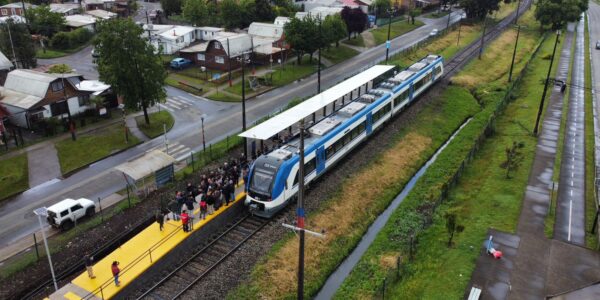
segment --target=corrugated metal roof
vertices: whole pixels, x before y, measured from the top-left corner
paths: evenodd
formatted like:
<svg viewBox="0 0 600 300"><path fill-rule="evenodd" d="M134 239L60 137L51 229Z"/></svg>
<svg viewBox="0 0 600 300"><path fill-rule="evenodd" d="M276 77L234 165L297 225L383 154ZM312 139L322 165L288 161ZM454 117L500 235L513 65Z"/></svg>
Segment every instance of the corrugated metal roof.
<svg viewBox="0 0 600 300"><path fill-rule="evenodd" d="M0 70L10 70L13 66L12 62L0 51Z"/></svg>
<svg viewBox="0 0 600 300"><path fill-rule="evenodd" d="M283 33L283 25L279 25L267 23L254 22L250 24L248 32L250 35L264 37L268 38L272 38L276 40L280 39Z"/></svg>
<svg viewBox="0 0 600 300"><path fill-rule="evenodd" d="M0 103L20 108L27 110L33 107L43 99L36 96L30 95L7 89L4 87L0 87L0 95L3 97L0 99Z"/></svg>
<svg viewBox="0 0 600 300"><path fill-rule="evenodd" d="M43 98L46 94L50 83L58 78L57 76L50 74L23 69L19 69L9 72L5 84L5 88L18 92Z"/></svg>
<svg viewBox="0 0 600 300"><path fill-rule="evenodd" d="M195 31L195 27L181 26L174 26L173 28L160 33L160 36L166 39L173 40L174 40L191 32Z"/></svg>
<svg viewBox="0 0 600 300"><path fill-rule="evenodd" d="M117 14L104 10L96 9L98 10L90 10L85 12L85 14L95 17L95 18L107 20L113 18L117 16Z"/></svg>
<svg viewBox="0 0 600 300"><path fill-rule="evenodd" d="M216 40L220 42L224 49L227 54L231 57L236 57L240 55L244 52L251 50L252 46L252 41L250 35L246 34L235 34L228 36L219 36ZM228 41L229 39L229 47L228 45Z"/></svg>
<svg viewBox="0 0 600 300"><path fill-rule="evenodd" d="M80 27L88 25L95 24L97 19L89 15L81 15L77 14L75 15L70 15L65 17L66 21L66 25L72 27Z"/></svg>
<svg viewBox="0 0 600 300"><path fill-rule="evenodd" d="M125 163L115 167L115 169L124 173L131 178L136 181L154 173L154 172L159 170L172 164L176 161L173 157L158 150L154 150L141 157L131 161Z"/></svg>
<svg viewBox="0 0 600 300"><path fill-rule="evenodd" d="M205 52L209 42L201 42L201 43L190 46L186 48L181 49L179 52L188 53Z"/></svg>
<svg viewBox="0 0 600 300"><path fill-rule="evenodd" d="M72 10L78 10L79 8L79 4L75 3L63 3L65 4L59 3L51 3L50 6L50 10L51 12L55 12L63 14L67 13Z"/></svg>

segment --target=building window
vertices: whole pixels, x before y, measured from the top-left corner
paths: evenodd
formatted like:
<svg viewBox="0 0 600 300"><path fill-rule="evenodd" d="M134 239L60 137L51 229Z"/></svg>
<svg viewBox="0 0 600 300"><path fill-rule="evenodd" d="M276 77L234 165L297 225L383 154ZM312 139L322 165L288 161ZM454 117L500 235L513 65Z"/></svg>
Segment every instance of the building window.
<svg viewBox="0 0 600 300"><path fill-rule="evenodd" d="M176 43L183 43L184 39L183 37L179 37L176 39Z"/></svg>
<svg viewBox="0 0 600 300"><path fill-rule="evenodd" d="M219 64L224 64L224 58L220 56L216 56L215 58L215 62Z"/></svg>
<svg viewBox="0 0 600 300"><path fill-rule="evenodd" d="M67 113L68 111L67 101L62 101L60 102L52 103L50 106L52 116L57 116L62 115Z"/></svg>
<svg viewBox="0 0 600 300"><path fill-rule="evenodd" d="M199 53L197 55L197 60L200 61L204 61L205 59L205 54Z"/></svg>
<svg viewBox="0 0 600 300"><path fill-rule="evenodd" d="M79 107L80 106L84 106L89 104L90 102L90 96L88 95L84 95L82 96L78 96Z"/></svg>
<svg viewBox="0 0 600 300"><path fill-rule="evenodd" d="M3 16L9 15L8 14L8 13L7 9L2 9L1 12Z"/></svg>
<svg viewBox="0 0 600 300"><path fill-rule="evenodd" d="M216 42L214 46L215 48L216 49L221 49L221 44L217 42L217 44Z"/></svg>
<svg viewBox="0 0 600 300"><path fill-rule="evenodd" d="M64 88L62 80L58 81L52 82L51 87L53 92L61 91Z"/></svg>

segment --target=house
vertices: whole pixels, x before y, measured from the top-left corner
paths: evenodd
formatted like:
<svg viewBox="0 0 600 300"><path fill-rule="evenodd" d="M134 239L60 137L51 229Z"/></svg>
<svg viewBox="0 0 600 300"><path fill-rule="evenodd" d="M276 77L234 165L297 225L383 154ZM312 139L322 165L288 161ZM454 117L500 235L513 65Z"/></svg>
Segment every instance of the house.
<svg viewBox="0 0 600 300"><path fill-rule="evenodd" d="M76 3L51 3L50 6L50 11L53 12L59 13L65 16L71 15L78 14L80 9L80 5Z"/></svg>
<svg viewBox="0 0 600 300"><path fill-rule="evenodd" d="M234 70L241 67L241 62L237 60L242 54L251 51L252 47L252 39L250 35L242 33L222 32L217 38L207 43L205 53L197 53L194 61L199 65L212 70L217 70L225 72L230 70Z"/></svg>
<svg viewBox="0 0 600 300"><path fill-rule="evenodd" d="M144 25L145 37L150 32L150 42L157 49L162 46L162 52L160 53L171 55L182 49L191 45L197 38L196 31L197 33L197 28L188 26L166 25L159 25L150 24Z"/></svg>
<svg viewBox="0 0 600 300"><path fill-rule="evenodd" d="M105 9L105 2L102 0L80 0L82 1L81 4L84 10L86 11L90 10Z"/></svg>
<svg viewBox="0 0 600 300"><path fill-rule="evenodd" d="M0 87L2 84L3 86L6 79L8 73L14 66L12 62L1 52L0 53Z"/></svg>
<svg viewBox="0 0 600 300"><path fill-rule="evenodd" d="M24 16L25 14L23 8L24 5L25 9L26 10L36 6L29 3L17 2L13 3L11 3L1 6L0 7L0 17L17 16Z"/></svg>
<svg viewBox="0 0 600 300"><path fill-rule="evenodd" d="M52 117L63 118L67 118L69 114L74 115L81 113L90 108L90 95L93 92L79 90L75 87L84 79L81 75L75 74L51 74L23 69L19 69L9 72L4 87L0 87L0 104L10 113L9 120L14 125L30 129L35 129L40 121Z"/></svg>
<svg viewBox="0 0 600 300"><path fill-rule="evenodd" d="M276 25L280 25L283 26L287 23L291 21L291 19L287 17L283 17L279 16L274 20L274 24Z"/></svg>
<svg viewBox="0 0 600 300"><path fill-rule="evenodd" d="M26 23L26 18L18 15L13 15L11 16L6 16L0 17L0 24L5 23L9 20L10 20L14 23Z"/></svg>
<svg viewBox="0 0 600 300"><path fill-rule="evenodd" d="M117 14L115 13L100 9L95 9L97 10L88 10L83 14L91 16L97 19L107 20L110 19L117 17Z"/></svg>
<svg viewBox="0 0 600 300"><path fill-rule="evenodd" d="M319 18L324 19L326 16L338 14L342 11L343 7L325 7L319 6L321 7L315 7L310 10L311 11L301 12L296 12L295 17L299 19L304 19L305 17L310 15L314 18Z"/></svg>
<svg viewBox="0 0 600 300"><path fill-rule="evenodd" d="M290 49L290 45L285 42L285 35L283 25L267 23L254 22L250 24L248 32L253 38L254 53L259 55L255 58L266 62L279 59L284 53Z"/></svg>
<svg viewBox="0 0 600 300"><path fill-rule="evenodd" d="M96 20L93 16L87 15L75 14L77 15L70 15L65 17L66 21L66 26L72 30L80 28L85 28L93 32L95 31L95 26Z"/></svg>

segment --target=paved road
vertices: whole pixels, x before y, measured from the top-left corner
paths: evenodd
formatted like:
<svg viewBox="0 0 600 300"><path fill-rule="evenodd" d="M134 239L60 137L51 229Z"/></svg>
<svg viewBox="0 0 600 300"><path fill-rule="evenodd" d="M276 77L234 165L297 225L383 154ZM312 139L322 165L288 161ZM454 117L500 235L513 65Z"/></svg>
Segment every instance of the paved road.
<svg viewBox="0 0 600 300"><path fill-rule="evenodd" d="M588 11L588 15L590 39L590 52L592 64L591 63L592 77L592 89L594 109L593 116L594 114L595 140L595 147L596 169L600 171L600 119L599 121L600 113L600 98L597 93L600 89L600 83L596 80L600 79L600 50L595 48L596 41L600 41L600 6L594 1L590 1L590 6Z"/></svg>
<svg viewBox="0 0 600 300"><path fill-rule="evenodd" d="M571 86L569 96L568 108L562 156L559 183L556 213L556 220L554 228L554 238L579 245L585 245L585 107L584 81L585 61L584 25L583 17L576 27L575 47L572 73L570 81Z"/></svg>
<svg viewBox="0 0 600 300"><path fill-rule="evenodd" d="M37 228L32 209L42 206L48 206L66 197L86 197L92 199L107 196L125 187L122 176L115 172L113 167L142 155L152 149L161 149L164 144L162 136L96 163L64 180L32 189L0 205L0 247L4 247L33 233ZM241 105L215 102L193 96L176 89L167 88L168 97L177 100L176 96L192 100L195 108L201 113L190 113L185 121L176 121L176 127L168 134L171 150L174 145L183 145L185 151L174 155L180 155L184 152L201 150L202 146L200 116L205 115L205 132L207 145L241 130ZM316 74L305 79L271 91L247 102L247 118L249 124L281 109L293 98L309 96L316 93ZM350 60L322 71L321 82L323 89L331 86L359 72L385 58L385 45L381 45L364 52ZM426 37L433 28L441 29L445 27L447 19L442 18L431 21L427 24L392 41L391 46L392 52L411 46ZM458 13L452 17L452 22L457 22L460 17Z"/></svg>

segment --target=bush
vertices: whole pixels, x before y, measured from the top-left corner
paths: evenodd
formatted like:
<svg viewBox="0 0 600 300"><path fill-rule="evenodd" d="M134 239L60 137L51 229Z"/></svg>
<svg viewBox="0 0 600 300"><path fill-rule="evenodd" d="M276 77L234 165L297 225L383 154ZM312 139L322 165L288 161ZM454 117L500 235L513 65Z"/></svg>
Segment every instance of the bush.
<svg viewBox="0 0 600 300"><path fill-rule="evenodd" d="M80 28L69 32L59 32L54 35L50 41L51 48L62 50L78 47L88 42L92 37L93 33L87 29L84 28Z"/></svg>

